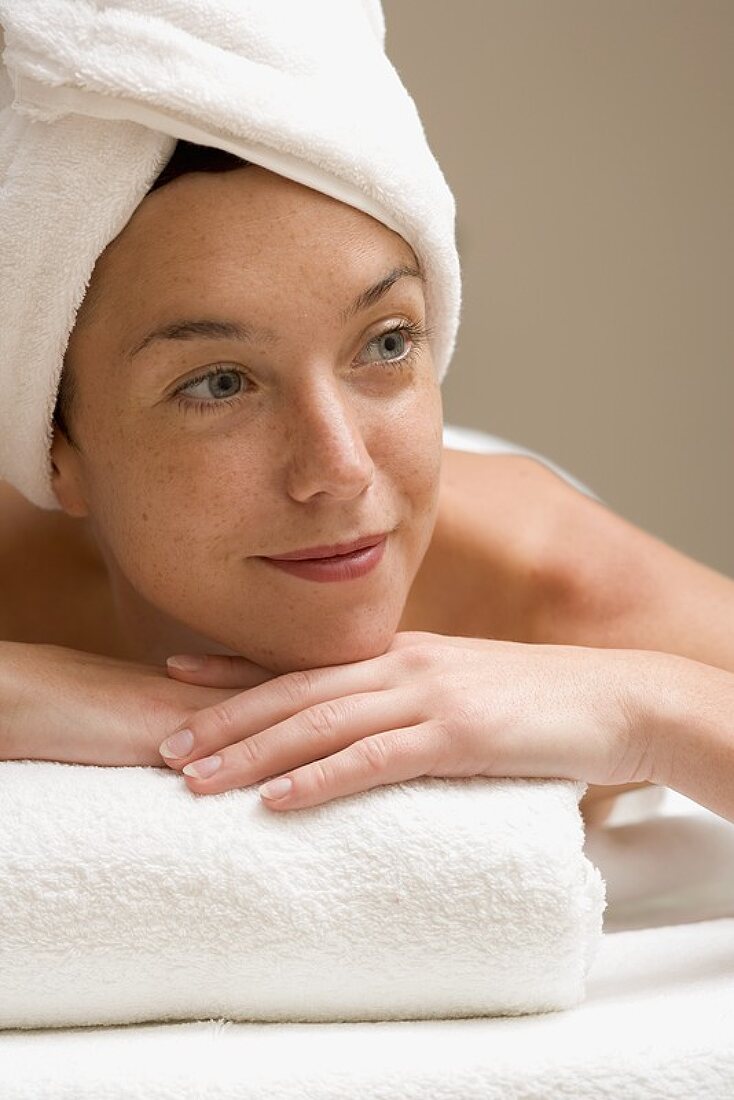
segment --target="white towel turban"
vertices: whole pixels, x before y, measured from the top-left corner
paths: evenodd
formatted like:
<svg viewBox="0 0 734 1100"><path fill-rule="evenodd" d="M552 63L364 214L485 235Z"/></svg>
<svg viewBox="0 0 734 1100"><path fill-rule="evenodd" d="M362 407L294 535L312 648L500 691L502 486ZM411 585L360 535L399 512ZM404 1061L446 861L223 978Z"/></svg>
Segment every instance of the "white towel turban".
<svg viewBox="0 0 734 1100"><path fill-rule="evenodd" d="M0 367L0 475L40 508L59 509L51 484L52 417L67 343L98 256L123 228L174 151L177 139L218 147L358 208L397 232L411 246L426 275L426 312L435 331L433 354L439 381L443 379L453 352L459 320L461 289L453 195L429 146L416 106L384 52L385 22L378 0L123 0L0 0L0 20L5 38L0 75Z"/></svg>

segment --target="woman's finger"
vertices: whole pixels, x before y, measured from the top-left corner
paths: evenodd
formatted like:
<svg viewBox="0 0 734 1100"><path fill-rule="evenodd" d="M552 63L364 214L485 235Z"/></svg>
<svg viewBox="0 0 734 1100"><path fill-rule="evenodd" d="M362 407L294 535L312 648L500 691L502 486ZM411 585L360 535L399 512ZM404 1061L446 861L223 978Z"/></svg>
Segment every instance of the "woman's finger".
<svg viewBox="0 0 734 1100"><path fill-rule="evenodd" d="M175 679L204 686L246 689L264 683L278 675L240 656L198 654L194 655L185 654L168 657L166 663L168 674Z"/></svg>
<svg viewBox="0 0 734 1100"><path fill-rule="evenodd" d="M259 789L263 804L274 810L302 809L381 786L407 781L427 774L432 762L441 752L442 730L438 723L424 722L417 725L376 733L356 741L344 749L316 762L291 770L288 775L279 775Z"/></svg>
<svg viewBox="0 0 734 1100"><path fill-rule="evenodd" d="M400 687L349 695L317 704L247 737L216 749L214 756L205 756L209 748L190 754L191 766L195 767L209 760L219 761L216 770L200 777L185 772L194 792L217 793L258 783L271 776L280 777L286 771L317 762L324 772L327 758L365 738L371 740L375 735L409 726L424 718L414 692ZM369 746L375 751L381 746ZM358 749L357 753L370 750Z"/></svg>
<svg viewBox="0 0 734 1100"><path fill-rule="evenodd" d="M169 766L178 767L265 731L308 709L366 691L370 694L388 687L395 682L395 668L401 657L384 655L357 663L296 671L278 676L197 711L161 744L160 750ZM190 734L187 747L180 749L179 742L186 733ZM176 738L172 747L166 743ZM374 726L368 733L382 727Z"/></svg>

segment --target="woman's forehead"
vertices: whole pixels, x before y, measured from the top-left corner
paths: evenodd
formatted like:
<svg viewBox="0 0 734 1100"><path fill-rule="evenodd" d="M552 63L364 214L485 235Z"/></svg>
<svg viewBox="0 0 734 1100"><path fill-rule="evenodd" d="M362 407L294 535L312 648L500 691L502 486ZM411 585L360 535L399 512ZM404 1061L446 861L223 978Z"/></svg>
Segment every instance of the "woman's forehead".
<svg viewBox="0 0 734 1100"><path fill-rule="evenodd" d="M153 293L163 301L181 292L198 292L212 285L221 288L250 285L259 291L260 276L266 276L270 285L294 279L317 278L320 284L366 292L370 274L375 282L397 267L413 268L423 280L421 268L410 245L397 233L360 210L253 165L230 173L192 173L146 197L127 225L97 260L83 308L87 320L107 296L111 309ZM246 177L251 170L258 183L244 186L233 177ZM274 200L268 204L261 201L268 194Z"/></svg>
<svg viewBox="0 0 734 1100"><path fill-rule="evenodd" d="M190 172L145 197L131 218L123 233L130 238L130 230L145 240L204 246L212 234L219 235L225 240L251 237L261 243L270 239L298 243L304 233L313 235L321 232L373 242L399 236L392 230L361 210L321 192L254 165L249 165L241 169L222 173L206 172Z"/></svg>

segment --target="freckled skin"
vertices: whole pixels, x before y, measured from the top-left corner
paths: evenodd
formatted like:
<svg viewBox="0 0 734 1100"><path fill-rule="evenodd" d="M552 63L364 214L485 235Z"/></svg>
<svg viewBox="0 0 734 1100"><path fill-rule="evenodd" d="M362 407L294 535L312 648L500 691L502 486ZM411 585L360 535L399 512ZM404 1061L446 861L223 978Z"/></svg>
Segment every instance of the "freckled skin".
<svg viewBox="0 0 734 1100"><path fill-rule="evenodd" d="M442 453L442 404L428 341L422 344L409 369L386 371L380 357L401 353L372 342L396 319L430 327L421 282L401 278L382 300L344 324L338 314L357 294L400 263L416 264L412 250L400 236L361 211L253 165L225 173L189 173L147 196L95 265L88 297L93 307L80 310L67 352L78 386L71 426L79 451L57 430L53 443L54 487L61 506L71 516L86 517L107 565L120 627L129 642L130 657L153 662L186 650L242 654L277 673L365 659L385 651L397 629L410 587L429 545L437 516ZM396 527L379 568L360 580L330 584L302 581L255 558ZM230 319L273 329L279 339L272 345L225 340L157 342L129 362L125 353L154 325L191 317ZM211 382L199 383L191 400L207 401L207 411L179 408L172 390L219 365L244 374L228 408Z"/></svg>

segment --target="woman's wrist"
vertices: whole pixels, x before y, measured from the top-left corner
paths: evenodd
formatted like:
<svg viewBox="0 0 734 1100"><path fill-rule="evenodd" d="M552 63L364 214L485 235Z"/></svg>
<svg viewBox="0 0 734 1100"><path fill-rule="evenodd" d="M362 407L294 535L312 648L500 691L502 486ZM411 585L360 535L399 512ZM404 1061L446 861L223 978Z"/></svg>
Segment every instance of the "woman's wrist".
<svg viewBox="0 0 734 1100"><path fill-rule="evenodd" d="M644 729L642 733L647 753L646 765L650 782L676 790L729 820L734 821L734 673L674 654L650 652L640 704Z"/></svg>

